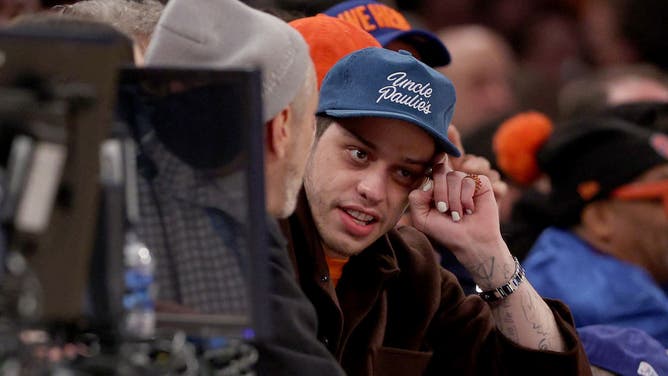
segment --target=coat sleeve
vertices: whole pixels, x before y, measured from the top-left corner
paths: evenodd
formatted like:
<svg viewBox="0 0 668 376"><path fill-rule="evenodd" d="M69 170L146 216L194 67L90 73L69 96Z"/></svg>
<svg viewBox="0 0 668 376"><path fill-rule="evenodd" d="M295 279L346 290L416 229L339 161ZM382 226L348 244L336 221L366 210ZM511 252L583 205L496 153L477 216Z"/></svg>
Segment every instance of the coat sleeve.
<svg viewBox="0 0 668 376"><path fill-rule="evenodd" d="M314 308L297 283L292 265L286 250L282 247L271 247L270 252L270 276L271 280L270 295L270 310L267 314L273 325L273 335L270 339L256 343L259 353L257 369L259 375L312 375L335 376L345 375L343 371L326 347L317 340L317 320Z"/></svg>
<svg viewBox="0 0 668 376"><path fill-rule="evenodd" d="M545 300L554 315L559 329L565 340L566 351L561 353L528 349L513 342L506 337L496 328L495 319L488 304L476 295L465 295L453 274L441 268L441 287L440 304L429 328L428 339L433 348L433 356L426 374L433 375L453 374L462 375L506 375L511 374L562 375L591 375L590 366L574 326L572 317L567 306L560 302L551 300ZM404 230L401 235L411 248L431 251L432 247L426 237L416 231Z"/></svg>

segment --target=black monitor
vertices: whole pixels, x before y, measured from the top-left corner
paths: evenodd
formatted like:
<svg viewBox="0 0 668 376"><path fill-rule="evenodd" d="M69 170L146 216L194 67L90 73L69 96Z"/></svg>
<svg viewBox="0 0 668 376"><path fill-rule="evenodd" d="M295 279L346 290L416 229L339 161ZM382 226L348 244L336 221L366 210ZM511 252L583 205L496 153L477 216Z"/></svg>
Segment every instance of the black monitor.
<svg viewBox="0 0 668 376"><path fill-rule="evenodd" d="M220 70L161 68L128 68L122 70L120 75L118 116L128 127L138 142L141 156L141 140L148 134L152 132L168 150L194 169L214 169L220 174L241 174L245 187L238 205L246 214L246 221L242 231L246 249L236 250L246 283L246 295L251 308L243 314L209 314L160 311L156 315L158 331L182 330L193 336L221 336L245 339L269 336L270 327L266 318L268 313L268 260L264 197L263 132L260 71L244 69ZM149 113L154 110L154 104L178 93L204 92L208 100L205 105L184 98L170 100L169 106L183 106L181 113L186 113L187 121L186 126L157 124ZM157 263L170 261L157 259Z"/></svg>
<svg viewBox="0 0 668 376"><path fill-rule="evenodd" d="M2 165L6 184L0 207L3 226L8 239L8 249L22 253L39 282L38 298L42 297L40 322L63 322L78 323L92 318L90 302L85 296L90 289L90 266L96 236L100 191L100 146L110 133L116 96L117 71L119 67L132 61L131 42L110 26L80 21L51 19L47 17L36 21L28 21L0 30L0 129L3 158ZM104 290L97 293L106 295L108 318L123 313L120 302L122 291L116 278L102 284Z"/></svg>

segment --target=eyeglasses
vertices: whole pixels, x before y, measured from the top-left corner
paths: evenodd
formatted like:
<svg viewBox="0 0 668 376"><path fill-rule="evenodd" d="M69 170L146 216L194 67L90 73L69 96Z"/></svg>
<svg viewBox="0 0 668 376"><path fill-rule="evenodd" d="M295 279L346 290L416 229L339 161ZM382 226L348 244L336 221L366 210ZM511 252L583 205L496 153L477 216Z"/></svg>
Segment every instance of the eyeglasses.
<svg viewBox="0 0 668 376"><path fill-rule="evenodd" d="M668 179L664 179L659 181L627 184L619 187L612 192L611 197L623 200L662 200L666 215L668 215Z"/></svg>

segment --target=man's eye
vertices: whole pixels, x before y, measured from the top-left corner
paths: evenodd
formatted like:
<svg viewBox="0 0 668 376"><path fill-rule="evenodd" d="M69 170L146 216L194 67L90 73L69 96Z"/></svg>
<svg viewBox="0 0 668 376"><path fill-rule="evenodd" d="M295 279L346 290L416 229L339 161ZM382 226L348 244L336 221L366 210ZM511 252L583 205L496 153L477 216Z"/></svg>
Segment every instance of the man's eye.
<svg viewBox="0 0 668 376"><path fill-rule="evenodd" d="M403 169L399 169L401 170L398 170L398 175L403 178L412 178L414 175L415 174L411 171Z"/></svg>
<svg viewBox="0 0 668 376"><path fill-rule="evenodd" d="M368 154L364 151L357 149L350 149L349 152L352 158L359 161L366 161L368 157Z"/></svg>
<svg viewBox="0 0 668 376"><path fill-rule="evenodd" d="M396 173L397 179L401 184L406 186L411 187L419 180L420 174L410 170L406 169L398 169Z"/></svg>

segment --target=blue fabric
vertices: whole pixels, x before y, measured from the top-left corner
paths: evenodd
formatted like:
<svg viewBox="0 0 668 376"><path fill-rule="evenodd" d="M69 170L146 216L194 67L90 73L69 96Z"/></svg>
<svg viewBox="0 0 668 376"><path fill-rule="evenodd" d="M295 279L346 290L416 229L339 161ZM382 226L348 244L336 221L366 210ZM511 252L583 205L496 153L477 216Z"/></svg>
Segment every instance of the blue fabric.
<svg viewBox="0 0 668 376"><path fill-rule="evenodd" d="M606 324L637 328L645 331L668 348L668 295L643 269L599 252L570 232L554 228L548 228L540 236L523 262L529 281L542 296L561 300L570 306L577 327L598 324Z"/></svg>
<svg viewBox="0 0 668 376"><path fill-rule="evenodd" d="M577 330L591 364L619 375L627 376L652 375L668 375L668 355L664 346L643 331L632 328L624 328L608 325L593 325L582 327Z"/></svg>
<svg viewBox="0 0 668 376"><path fill-rule="evenodd" d="M394 52L383 48L371 47L351 53L337 62L328 72L322 82L319 105L317 113L337 118L362 117L376 117L398 119L417 125L433 137L438 145L447 153L459 157L461 152L447 139L447 130L453 115L456 98L455 89L451 81L439 72L433 69L416 59L407 51Z"/></svg>

